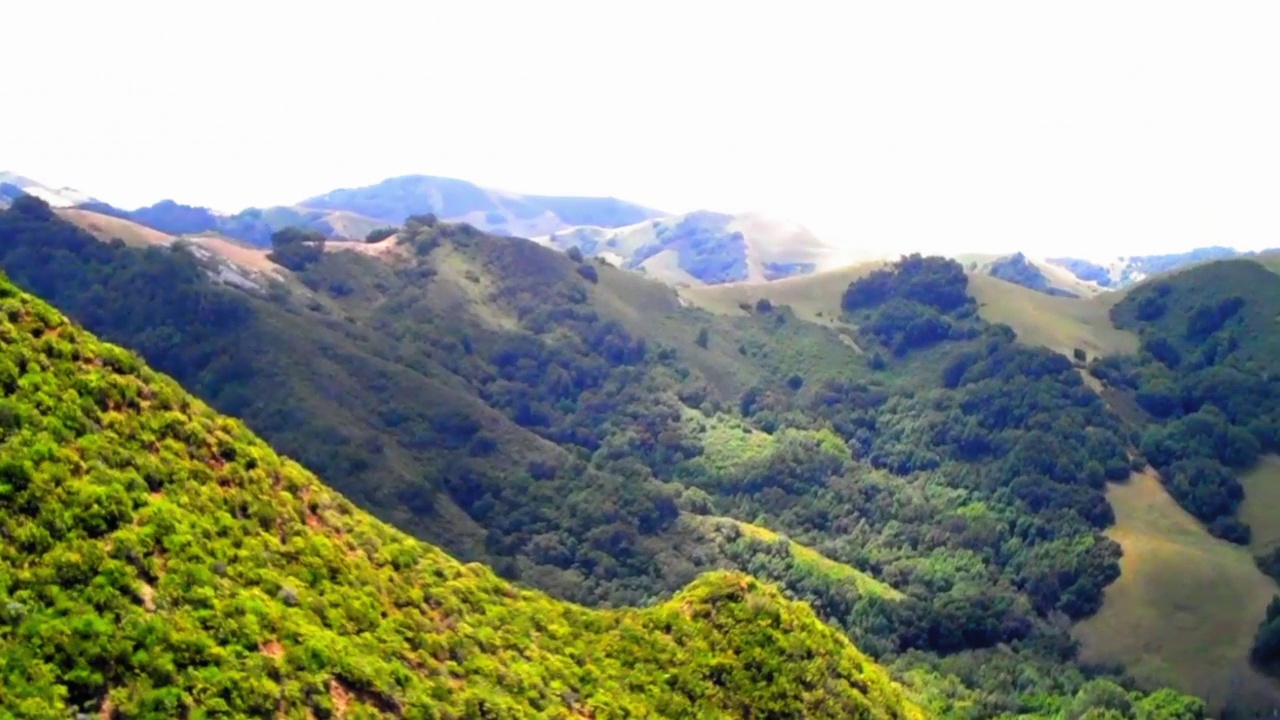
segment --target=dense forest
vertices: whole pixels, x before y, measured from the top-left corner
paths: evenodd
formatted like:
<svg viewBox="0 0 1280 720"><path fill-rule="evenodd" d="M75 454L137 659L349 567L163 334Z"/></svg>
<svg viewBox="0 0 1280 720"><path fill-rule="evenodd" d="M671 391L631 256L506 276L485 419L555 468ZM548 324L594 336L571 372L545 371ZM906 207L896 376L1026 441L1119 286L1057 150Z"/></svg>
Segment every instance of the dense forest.
<svg viewBox="0 0 1280 720"><path fill-rule="evenodd" d="M100 242L55 218L39 201L22 201L0 215L0 264L21 287L48 299L90 330L128 347L325 479L363 509L466 560L487 562L505 577L582 604L669 606L672 594L706 570L742 570L775 582L896 672L925 709L951 717L1054 716L1110 707L1121 717L1180 717L1139 709L1177 705L1196 718L1198 703L1167 691L1145 697L1117 670L1078 664L1067 622L1096 611L1105 586L1118 575L1119 548L1101 533L1113 520L1101 489L1130 472L1129 449L1146 440L1087 388L1070 360L1016 343L1012 330L980 320L959 264L915 255L851 285L843 300L848 319L859 327L860 356L833 330L798 321L788 308L758 303L747 317L723 318L682 306L670 290L607 266L423 216L409 219L382 255L337 250L304 233L276 233L273 257L283 265L279 278L249 290L218 285L183 245L138 249Z"/></svg>

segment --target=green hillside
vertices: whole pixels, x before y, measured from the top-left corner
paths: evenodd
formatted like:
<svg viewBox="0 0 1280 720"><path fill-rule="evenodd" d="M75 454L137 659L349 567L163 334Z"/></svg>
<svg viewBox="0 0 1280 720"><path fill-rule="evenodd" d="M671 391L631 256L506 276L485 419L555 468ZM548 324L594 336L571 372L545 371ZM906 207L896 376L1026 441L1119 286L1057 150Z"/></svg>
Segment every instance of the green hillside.
<svg viewBox="0 0 1280 720"><path fill-rule="evenodd" d="M239 423L217 415L126 351L100 342L0 278L0 386L0 496L6 541L0 548L0 710L26 718L61 718L78 711L113 717L233 716L238 717L611 717L921 717L885 673L806 609L744 575L706 575L666 603L644 611L593 612L512 587L481 567L467 566L364 515L292 461L283 460Z"/></svg>
<svg viewBox="0 0 1280 720"><path fill-rule="evenodd" d="M963 705L965 717L1054 716L1107 681L1137 688L1120 670L1080 664L1063 618L1089 617L1118 573L1119 547L1104 535L1113 518L1104 495L1107 480L1128 476L1127 431L1062 356L1017 344L1010 329L984 321L963 271L942 259L918 259L832 288L833 326L803 322L791 308L752 301L729 317L690 307L670 288L627 272L470 227L414 217L394 237L359 248L293 232L274 237L278 278L231 284L183 244L145 249L98 241L29 202L0 214L0 262L18 285L46 297L100 336L130 346L222 412L234 415L376 517L462 558L490 563L500 576L569 600L597 606L661 605L705 570L744 570L779 585L900 676L938 712Z"/></svg>

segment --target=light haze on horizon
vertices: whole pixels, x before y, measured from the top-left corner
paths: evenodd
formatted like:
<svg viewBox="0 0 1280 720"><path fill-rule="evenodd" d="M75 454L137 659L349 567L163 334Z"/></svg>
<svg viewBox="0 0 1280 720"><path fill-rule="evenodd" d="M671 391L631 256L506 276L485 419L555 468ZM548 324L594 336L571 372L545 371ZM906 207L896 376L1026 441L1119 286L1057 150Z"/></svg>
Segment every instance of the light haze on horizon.
<svg viewBox="0 0 1280 720"><path fill-rule="evenodd" d="M755 210L790 218L851 251L1022 252L1100 258L1225 245L1247 250L1280 246L1280 42L1280 7L1273 3L1079 2L1061 5L1016 2L849 4L824 16L818 3L696 2L593 3L567 0L528 4L483 0L449 3L257 3L69 2L15 4L0 32L10 70L0 91L0 167L130 208L166 199L225 210L296 202L308 196L410 173L446 176L524 193L613 196L673 212Z"/></svg>

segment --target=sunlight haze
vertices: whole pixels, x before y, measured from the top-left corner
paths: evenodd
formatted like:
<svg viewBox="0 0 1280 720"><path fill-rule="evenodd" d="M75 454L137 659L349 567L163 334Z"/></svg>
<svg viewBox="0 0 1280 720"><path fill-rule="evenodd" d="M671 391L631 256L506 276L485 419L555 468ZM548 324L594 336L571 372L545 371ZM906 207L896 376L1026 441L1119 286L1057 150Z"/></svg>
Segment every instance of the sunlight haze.
<svg viewBox="0 0 1280 720"><path fill-rule="evenodd" d="M821 17L815 4L685 3L541 4L538 14L515 3L421 4L214 3L193 11L169 3L17 4L0 31L10 62L0 123L0 168L80 191L131 208L165 198L225 210L293 203L312 195L410 173L447 176L526 193L614 196L671 212L756 210L794 219L843 247L1108 256L1179 251L1215 243L1249 249L1280 245L1280 102L1275 91L1277 11L1268 5L1233 4L1218 17L1179 3L1073 3L1070 11L1033 13L1019 4L973 4L963 19L946 5L905 4L897 18L857 5L843 17Z"/></svg>

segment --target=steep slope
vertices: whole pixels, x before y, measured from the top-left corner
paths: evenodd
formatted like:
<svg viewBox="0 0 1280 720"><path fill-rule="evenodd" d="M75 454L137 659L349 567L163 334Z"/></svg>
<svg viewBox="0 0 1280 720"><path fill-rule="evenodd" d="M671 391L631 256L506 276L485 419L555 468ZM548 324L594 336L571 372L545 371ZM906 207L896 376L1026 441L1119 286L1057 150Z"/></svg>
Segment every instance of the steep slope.
<svg viewBox="0 0 1280 720"><path fill-rule="evenodd" d="M299 207L322 210L351 212L397 226L411 216L430 214L451 222L465 222L483 230L499 234L527 237L542 235L579 225L618 227L660 216L661 212L613 198L538 196L484 188L463 180L422 175L408 175L387 179L371 186L340 189L301 201Z"/></svg>
<svg viewBox="0 0 1280 720"><path fill-rule="evenodd" d="M652 277L674 285L718 284L727 282L772 280L793 275L809 274L830 267L839 250L822 241L805 228L790 222L753 213L735 215L697 210L688 214L659 218L619 228L579 227L533 239L562 251L575 247L584 255L602 257L619 266L639 270Z"/></svg>
<svg viewBox="0 0 1280 720"><path fill-rule="evenodd" d="M744 575L707 575L662 606L643 611L593 612L513 588L478 566L466 566L363 515L296 464L280 458L239 423L217 415L122 349L102 344L0 277L0 382L6 394L0 409L0 504L7 543L0 545L0 672L0 710L35 719L84 712L124 718L205 712L238 716L489 717L574 716L753 717L765 712L776 716L887 718L921 717L884 672L804 608Z"/></svg>

